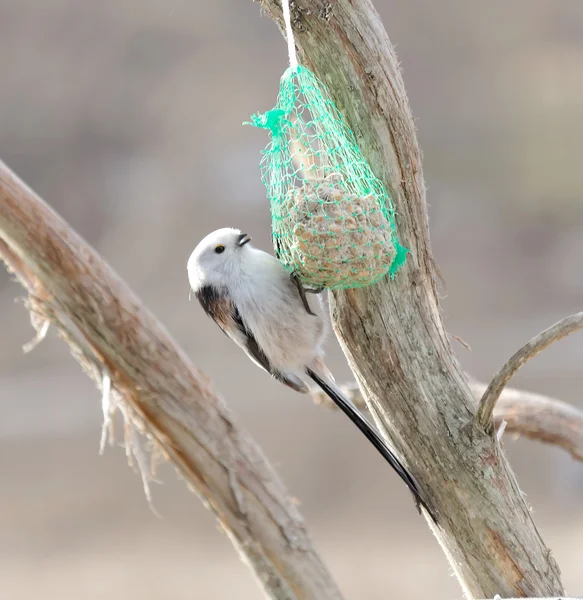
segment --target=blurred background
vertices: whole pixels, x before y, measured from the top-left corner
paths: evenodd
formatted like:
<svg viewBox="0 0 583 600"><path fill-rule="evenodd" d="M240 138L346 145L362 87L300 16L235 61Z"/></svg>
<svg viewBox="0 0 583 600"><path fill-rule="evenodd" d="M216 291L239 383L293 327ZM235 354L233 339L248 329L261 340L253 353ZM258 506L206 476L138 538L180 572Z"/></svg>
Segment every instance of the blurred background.
<svg viewBox="0 0 583 600"><path fill-rule="evenodd" d="M285 44L274 24L249 0L0 0L0 157L95 246L138 293L220 391L269 456L300 504L316 545L347 598L377 600L388 597L448 599L461 597L460 589L435 539L413 509L407 490L345 419L313 405L256 370L189 298L185 262L201 236L218 227L232 224L252 234L257 245L269 250L269 210L258 172L259 153L267 142L266 132L241 126L251 113L272 108L286 60ZM456 346L462 363L475 376L486 381L523 342L560 318L581 309L583 298L583 4L578 0L492 0L484 4L453 0L377 0L377 6L401 61L423 151L434 253L447 283L442 306L448 330L471 345L472 351ZM107 598L248 600L262 597L251 576L203 506L166 466L153 492L159 519L147 507L139 477L127 467L123 450L115 448L98 457L101 418L99 395L54 333L30 355L24 356L20 348L34 336L26 311L16 301L24 292L2 269L0 281L0 587L6 600ZM568 593L583 594L583 465L557 449L507 437L504 444L540 531L561 567ZM582 336L575 335L551 348L521 371L513 384L583 406ZM330 339L331 363L340 381L350 376L341 352Z"/></svg>

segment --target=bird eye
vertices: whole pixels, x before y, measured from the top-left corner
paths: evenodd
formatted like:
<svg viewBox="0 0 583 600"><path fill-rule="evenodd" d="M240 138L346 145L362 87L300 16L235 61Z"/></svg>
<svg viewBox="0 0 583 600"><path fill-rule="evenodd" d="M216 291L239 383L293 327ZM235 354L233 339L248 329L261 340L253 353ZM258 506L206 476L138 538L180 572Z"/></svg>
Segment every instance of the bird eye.
<svg viewBox="0 0 583 600"><path fill-rule="evenodd" d="M215 249L215 253L219 254L223 252L225 250L225 246L223 245L217 245Z"/></svg>

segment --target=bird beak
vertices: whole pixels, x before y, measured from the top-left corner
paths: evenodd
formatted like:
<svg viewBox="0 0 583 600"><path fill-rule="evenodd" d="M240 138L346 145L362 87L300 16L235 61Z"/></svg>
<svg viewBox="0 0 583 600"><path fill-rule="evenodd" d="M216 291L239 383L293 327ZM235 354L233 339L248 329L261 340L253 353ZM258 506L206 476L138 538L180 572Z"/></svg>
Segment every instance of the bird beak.
<svg viewBox="0 0 583 600"><path fill-rule="evenodd" d="M237 244L240 248L246 244L251 241L252 237L245 233L243 233L238 236Z"/></svg>

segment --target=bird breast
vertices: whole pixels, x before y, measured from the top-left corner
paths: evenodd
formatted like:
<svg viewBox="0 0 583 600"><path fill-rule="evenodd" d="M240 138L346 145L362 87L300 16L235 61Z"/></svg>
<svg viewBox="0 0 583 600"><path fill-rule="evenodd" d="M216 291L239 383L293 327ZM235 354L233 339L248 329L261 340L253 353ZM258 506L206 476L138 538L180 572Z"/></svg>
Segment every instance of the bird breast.
<svg viewBox="0 0 583 600"><path fill-rule="evenodd" d="M315 357L322 355L322 346L326 332L322 311L321 298L313 294L308 294L308 301L315 315L310 315L306 310L297 289L291 280L288 272L279 265L281 269L276 278L272 272L263 277L257 272L254 286L240 286L236 294L235 302L246 325L252 332L259 345L274 367L282 371L302 371Z"/></svg>

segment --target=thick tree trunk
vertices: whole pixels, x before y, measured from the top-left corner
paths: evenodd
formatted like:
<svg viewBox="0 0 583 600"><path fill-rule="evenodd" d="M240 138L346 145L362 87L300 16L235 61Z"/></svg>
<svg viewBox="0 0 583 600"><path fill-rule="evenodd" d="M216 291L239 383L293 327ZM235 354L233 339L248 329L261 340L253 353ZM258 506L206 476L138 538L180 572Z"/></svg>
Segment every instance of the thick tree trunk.
<svg viewBox="0 0 583 600"><path fill-rule="evenodd" d="M397 450L403 455L439 518L439 527L433 529L465 591L469 597L553 596L563 594L559 569L539 535L512 472L494 436L470 424L477 407L466 378L452 352L439 310L430 245L421 159L409 105L395 53L370 0L295 0L292 4L292 21L301 61L322 79L355 133L362 150L375 172L387 185L396 207L398 229L402 243L411 250L406 264L394 279L368 288L334 293L332 303L333 322L339 339L375 419ZM283 28L280 0L261 0L261 5Z"/></svg>

